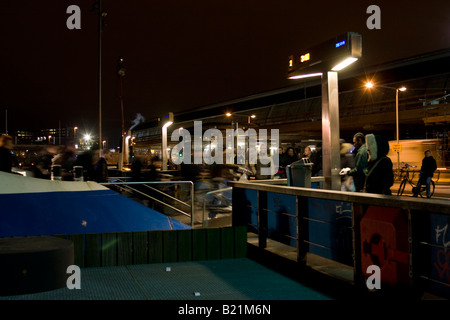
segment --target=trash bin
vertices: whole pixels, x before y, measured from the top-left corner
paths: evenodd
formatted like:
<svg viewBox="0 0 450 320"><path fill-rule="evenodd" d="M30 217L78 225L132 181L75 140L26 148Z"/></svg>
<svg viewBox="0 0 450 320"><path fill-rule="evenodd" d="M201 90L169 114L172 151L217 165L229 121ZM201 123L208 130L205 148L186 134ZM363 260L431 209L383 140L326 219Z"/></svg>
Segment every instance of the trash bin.
<svg viewBox="0 0 450 320"><path fill-rule="evenodd" d="M309 158L303 158L291 164L286 167L287 181L288 186L304 187L311 188L311 168L313 164Z"/></svg>
<svg viewBox="0 0 450 320"><path fill-rule="evenodd" d="M52 165L51 170L51 180L62 180L62 170L61 165Z"/></svg>
<svg viewBox="0 0 450 320"><path fill-rule="evenodd" d="M74 181L84 181L84 177L83 166L74 166L73 169L74 177Z"/></svg>

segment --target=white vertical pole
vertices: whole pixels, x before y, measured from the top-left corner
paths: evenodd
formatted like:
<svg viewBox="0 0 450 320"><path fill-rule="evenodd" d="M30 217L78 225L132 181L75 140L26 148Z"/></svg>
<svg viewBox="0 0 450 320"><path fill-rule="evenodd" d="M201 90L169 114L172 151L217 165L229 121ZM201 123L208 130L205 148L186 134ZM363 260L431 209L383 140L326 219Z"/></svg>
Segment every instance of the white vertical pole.
<svg viewBox="0 0 450 320"><path fill-rule="evenodd" d="M323 175L325 179L324 185L324 189L340 190L341 186L341 181L339 173L340 169L340 146L339 142L340 138L339 115L339 105L338 82L338 73L334 71L329 71L323 73L322 80L322 165Z"/></svg>

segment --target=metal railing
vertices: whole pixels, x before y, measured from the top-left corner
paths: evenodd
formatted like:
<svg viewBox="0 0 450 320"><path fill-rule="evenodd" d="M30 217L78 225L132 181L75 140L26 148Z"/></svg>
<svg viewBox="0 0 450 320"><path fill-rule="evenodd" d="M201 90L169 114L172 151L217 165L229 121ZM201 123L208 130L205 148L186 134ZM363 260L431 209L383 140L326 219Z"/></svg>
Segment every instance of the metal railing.
<svg viewBox="0 0 450 320"><path fill-rule="evenodd" d="M306 263L306 254L313 250L328 259L343 263L338 256L340 247L336 246L338 233L329 231L331 229L350 232L352 240L342 256L353 261L344 260L353 268L353 282L360 287L365 287L365 270L363 266L363 257L366 264L372 248L366 248L363 237L367 237L371 233L362 229L361 223L369 207L375 208L379 207L380 212L398 212L407 213L407 223L401 226L407 230L397 234L403 244L407 243L408 248L403 248L408 264L409 271L406 275L409 280L409 287L418 292L431 288L431 292L439 296L450 297L450 277L445 272L450 269L450 260L445 256L450 246L450 239L448 234L450 211L450 202L446 200L423 199L331 190L324 190L258 183L228 182L233 188L233 199L242 205L233 206L232 220L233 226L246 225L250 233L258 234L258 247L266 248L268 239L288 244L295 249L297 262ZM342 233L342 243L349 243L345 233ZM348 225L342 225L343 217L348 218ZM286 239L286 230L290 237ZM290 214L286 219L282 217ZM392 228L396 228L393 221ZM322 254L326 248L326 255Z"/></svg>
<svg viewBox="0 0 450 320"><path fill-rule="evenodd" d="M194 183L191 181L152 181L134 182L122 181L130 178L127 177L109 177L108 180L118 180L120 181L104 182L99 184L109 186L115 186L126 191L131 191L139 194L145 197L163 205L173 210L190 218L191 227L194 227L194 215L195 211L194 190ZM190 195L191 205L170 195L148 185L169 185L190 184ZM139 185L143 186L172 200L190 209L190 214L165 202L155 198L131 186Z"/></svg>

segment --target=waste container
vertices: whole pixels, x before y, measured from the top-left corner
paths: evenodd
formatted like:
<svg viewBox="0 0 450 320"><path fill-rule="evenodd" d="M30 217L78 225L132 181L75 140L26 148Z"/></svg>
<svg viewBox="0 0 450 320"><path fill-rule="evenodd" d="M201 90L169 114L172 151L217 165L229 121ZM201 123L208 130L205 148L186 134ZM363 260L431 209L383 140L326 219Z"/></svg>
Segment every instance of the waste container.
<svg viewBox="0 0 450 320"><path fill-rule="evenodd" d="M74 166L73 169L74 177L74 181L84 181L84 177L83 166Z"/></svg>
<svg viewBox="0 0 450 320"><path fill-rule="evenodd" d="M52 165L51 168L51 180L62 180L62 170L61 165Z"/></svg>
<svg viewBox="0 0 450 320"><path fill-rule="evenodd" d="M304 187L311 188L311 168L313 164L309 158L303 158L295 162L294 162L286 167L287 181L288 186Z"/></svg>

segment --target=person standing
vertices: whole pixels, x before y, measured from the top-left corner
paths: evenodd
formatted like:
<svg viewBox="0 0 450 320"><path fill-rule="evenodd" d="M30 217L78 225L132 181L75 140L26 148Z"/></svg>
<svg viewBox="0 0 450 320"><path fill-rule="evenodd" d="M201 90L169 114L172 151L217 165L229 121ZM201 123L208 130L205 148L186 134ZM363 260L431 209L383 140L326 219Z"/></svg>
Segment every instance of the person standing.
<svg viewBox="0 0 450 320"><path fill-rule="evenodd" d="M251 169L253 172L257 181L258 180L272 179L272 177L275 172L272 172L273 166L273 160L269 155L267 149L267 147L265 143L261 143L260 145L260 149L257 156L257 160L256 164L252 165L251 164Z"/></svg>
<svg viewBox="0 0 450 320"><path fill-rule="evenodd" d="M414 191L414 197L417 197L420 190L422 184L426 184L426 194L427 198L431 198L430 191L430 186L431 180L437 168L437 164L436 161L431 154L431 150L427 150L424 152L425 156L422 161L421 172L420 170L419 180Z"/></svg>
<svg viewBox="0 0 450 320"><path fill-rule="evenodd" d="M368 155L367 148L365 142L365 137L363 133L359 132L354 135L353 139L354 149L352 152L355 157L354 161L355 165L347 174L353 177L355 187L355 191L359 192L363 190L366 177L364 171L368 164Z"/></svg>
<svg viewBox="0 0 450 320"><path fill-rule="evenodd" d="M297 156L293 147L288 147L285 154L284 158L284 162L285 166L286 167L294 162L298 160Z"/></svg>
<svg viewBox="0 0 450 320"><path fill-rule="evenodd" d="M376 136L372 134L369 134L365 136L367 151L369 156L368 160L368 164L365 170L366 176L364 188L364 192L388 195L392 194L390 189L394 182L393 171L393 165L391 159L387 155L389 151L389 144L386 138L382 136Z"/></svg>
<svg viewBox="0 0 450 320"><path fill-rule="evenodd" d="M353 169L355 166L355 158L351 152L353 148L352 144L348 143L342 143L341 146L340 152L340 156L341 168ZM341 175L341 191L355 191L354 182L353 177L352 177L348 175Z"/></svg>
<svg viewBox="0 0 450 320"><path fill-rule="evenodd" d="M12 171L13 157L12 153L13 145L13 141L11 136L7 135L1 135L0 138L0 171L11 173Z"/></svg>
<svg viewBox="0 0 450 320"><path fill-rule="evenodd" d="M311 154L311 148L308 146L307 145L304 149L304 154L303 152L302 158L310 158Z"/></svg>

